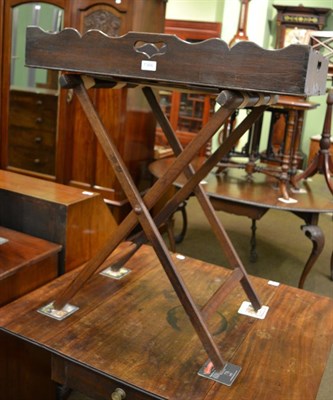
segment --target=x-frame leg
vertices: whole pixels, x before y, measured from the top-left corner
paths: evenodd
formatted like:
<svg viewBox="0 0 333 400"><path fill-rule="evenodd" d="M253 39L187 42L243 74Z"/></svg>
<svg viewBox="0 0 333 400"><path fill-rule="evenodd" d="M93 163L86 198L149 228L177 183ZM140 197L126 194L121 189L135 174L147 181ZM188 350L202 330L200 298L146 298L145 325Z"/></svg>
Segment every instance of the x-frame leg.
<svg viewBox="0 0 333 400"><path fill-rule="evenodd" d="M221 246L222 247L230 265L234 270L233 276L230 277L231 286L240 280L244 290L256 310L261 309L261 304L248 278L247 274L243 265L230 241L228 236L218 218L205 191L199 183L197 178L195 183L190 184L194 187L194 192ZM177 157L184 150L168 120L162 110L151 88L145 87L143 91L158 122L167 138L168 142ZM232 136L233 142L239 139L234 136L240 136L244 134L262 114L266 107L257 107L256 111L251 113ZM216 292L216 296L219 300L219 305L227 293L223 284L220 291ZM185 176L189 179L196 174L193 168L190 164L184 171ZM219 161L230 150L223 144L218 152ZM212 301L207 304L202 312L208 317L208 308L211 313L215 311L215 307L210 306L215 302ZM199 174L201 180L216 164L216 154L215 157L208 162L209 167L209 171L203 175ZM159 217L155 222L166 219L165 213L163 218ZM165 211L170 215L170 209L166 207ZM184 200L178 199L176 203L179 203ZM172 209L177 206L174 202Z"/></svg>
<svg viewBox="0 0 333 400"><path fill-rule="evenodd" d="M91 102L84 85L80 83L79 85L74 85L74 89L106 155L112 165L115 172L132 207L132 211L119 226L117 231L102 250L91 260L67 289L54 301L54 308L61 309L103 262L129 234L139 221L147 238L151 243L179 299L190 319L208 355L216 369L222 369L225 363L208 330L204 319L208 317L226 295L235 286L235 282L241 281L244 287L244 280L248 281L246 273L235 253L231 250L235 271L233 278L227 283L224 292L219 291L212 302L208 303L200 313L198 309L186 287L173 262L158 229L158 223L155 223L149 211L164 193L166 188L171 185L181 172L185 169L189 179L186 190L195 190L208 216L212 220L216 230L219 231L223 243L226 239L226 234L217 224L214 218L214 212L205 196L195 180L196 174L188 166L199 150L207 142L230 115L242 102L243 98L232 92L224 93L226 98L224 106L217 111L209 122L183 152L179 147L177 151L179 155L167 173L159 179L142 199L128 172L126 167L117 150L102 124ZM252 299L255 303L255 308L260 308L260 302L249 283L245 283L248 292L252 292ZM228 244L229 251L233 248ZM210 163L215 158L211 157ZM161 219L162 213L157 220ZM212 166L207 164L206 168ZM66 78L70 80L70 75Z"/></svg>

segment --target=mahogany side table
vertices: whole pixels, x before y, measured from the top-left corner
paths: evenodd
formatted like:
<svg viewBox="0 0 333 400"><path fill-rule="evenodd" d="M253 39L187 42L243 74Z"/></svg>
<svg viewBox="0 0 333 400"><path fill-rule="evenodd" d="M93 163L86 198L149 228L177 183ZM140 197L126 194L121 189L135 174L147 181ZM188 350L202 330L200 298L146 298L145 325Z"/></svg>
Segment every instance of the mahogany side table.
<svg viewBox="0 0 333 400"><path fill-rule="evenodd" d="M55 392L54 381L59 385L59 399L65 399L72 389L97 400L123 399L140 400L218 400L298 399L315 400L333 341L333 299L283 285L275 286L266 280L252 277L254 285L264 303L270 309L263 320L240 314L238 310L246 297L239 286L213 314L210 326L216 342L230 360L242 366L242 370L233 385L229 387L197 375L207 357L205 351L172 288L152 248L144 244L126 265L133 271L122 280L114 280L97 273L72 300L79 309L72 317L59 321L48 317L36 311L56 296L79 271L71 272L18 300L0 309L0 380L1 394L5 400L54 400ZM227 281L233 271L175 254L173 258L198 304L204 304L221 283Z"/></svg>
<svg viewBox="0 0 333 400"><path fill-rule="evenodd" d="M254 174L253 179L249 181L244 171L237 169L231 169L219 174L211 173L204 178L204 188L215 210L228 212L237 215L249 217L252 221L251 254L251 259L255 262L256 254L255 231L256 230L255 221L259 220L271 209L289 212L301 218L305 222L301 227L306 237L312 241L313 246L299 281L299 287L303 288L305 280L320 254L323 248L325 241L324 235L318 223L320 214L327 213L333 213L333 201L332 196L328 190L322 177L317 175L308 180L303 181L300 186L302 190L294 192L292 196L295 202L283 202L284 198L279 198L279 189L274 178L261 174ZM167 158L153 162L149 167L151 173L158 178L171 162L173 158ZM180 176L175 183L178 188L183 186L185 182L184 177ZM195 169L204 162L204 158L197 158L193 164ZM333 281L333 254L330 268ZM186 216L189 221L190 216Z"/></svg>

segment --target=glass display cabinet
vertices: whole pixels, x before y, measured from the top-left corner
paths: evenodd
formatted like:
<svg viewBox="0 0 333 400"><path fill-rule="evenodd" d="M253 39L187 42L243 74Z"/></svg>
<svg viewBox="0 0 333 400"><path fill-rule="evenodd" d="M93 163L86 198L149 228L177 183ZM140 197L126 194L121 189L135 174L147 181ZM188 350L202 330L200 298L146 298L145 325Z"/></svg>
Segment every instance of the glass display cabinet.
<svg viewBox="0 0 333 400"><path fill-rule="evenodd" d="M214 100L208 95L197 94L166 90L159 91L160 103L162 107L169 119L171 125L176 132L178 138L183 146L187 145L206 123L214 111ZM174 34L182 39L193 43L215 37L221 38L221 23L176 20L166 20L165 25L165 33ZM156 132L155 149L155 157L160 158L172 154L172 152L167 145L167 141L162 132L161 128L157 126ZM206 149L202 149L203 155Z"/></svg>

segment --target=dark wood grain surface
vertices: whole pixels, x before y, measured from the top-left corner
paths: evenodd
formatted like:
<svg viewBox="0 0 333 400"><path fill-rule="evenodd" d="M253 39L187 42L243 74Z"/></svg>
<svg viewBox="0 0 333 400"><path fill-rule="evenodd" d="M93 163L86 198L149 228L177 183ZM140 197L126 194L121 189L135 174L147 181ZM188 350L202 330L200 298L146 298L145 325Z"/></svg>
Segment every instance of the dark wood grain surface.
<svg viewBox="0 0 333 400"><path fill-rule="evenodd" d="M328 62L320 53L307 46L295 45L276 51L264 49L252 42L240 42L231 48L221 39L211 39L193 44L179 39L173 35L130 32L123 36L114 39L96 30L88 32L82 36L76 30L66 29L57 34L50 35L35 27L29 27L27 31L26 66L74 72L105 78L152 85L167 86L218 92L222 89L241 90L279 94L312 95L325 93ZM157 63L155 67L144 67L143 62Z"/></svg>
<svg viewBox="0 0 333 400"><path fill-rule="evenodd" d="M37 313L37 308L53 299L55 294L67 283L71 276L64 276L46 286L0 310L0 324L4 333L20 337L24 341L43 348L52 357L53 377L59 381L96 398L108 399L115 387L121 387L135 399L165 398L170 399L237 399L242 398L253 399L315 399L333 339L333 300L282 285L276 288L263 279L253 278L253 283L264 304L271 307L265 320L259 320L240 315L237 311L245 296L241 289L235 290L213 315L209 324L225 359L242 366L243 370L231 388L197 376L197 372L206 360L207 356L159 263L151 248L144 245L129 262L132 272L120 282L96 274L73 299L72 303L81 308L65 321L57 321ZM231 271L188 258L174 258L197 304L204 305L206 301L229 275Z"/></svg>

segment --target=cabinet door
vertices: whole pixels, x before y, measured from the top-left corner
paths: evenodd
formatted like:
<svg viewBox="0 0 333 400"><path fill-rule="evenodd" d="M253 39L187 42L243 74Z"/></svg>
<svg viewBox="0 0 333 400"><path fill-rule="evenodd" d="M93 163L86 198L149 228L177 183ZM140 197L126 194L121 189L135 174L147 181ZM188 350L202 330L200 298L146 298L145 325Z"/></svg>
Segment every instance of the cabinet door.
<svg viewBox="0 0 333 400"><path fill-rule="evenodd" d="M60 116L65 129L60 133L58 142L59 150L57 154L57 177L60 182L100 192L112 204L119 206L126 202L126 197L121 188L110 165L89 124L77 99L75 97L63 101ZM89 94L100 116L102 121L128 167L136 184L144 189L148 184L148 164L153 158L153 151L155 128L154 120L140 89L100 89L96 90L90 89ZM111 1L105 2L86 0L72 0L71 5L71 26L76 28L82 34L90 29L98 29L110 36L118 36L126 34L130 30L153 31L163 31L164 25L165 2L161 0Z"/></svg>
<svg viewBox="0 0 333 400"><path fill-rule="evenodd" d="M58 127L57 122L59 89L58 84L58 73L42 70L26 68L24 64L25 44L25 30L28 25L38 25L47 30L56 31L62 29L65 23L67 2L63 0L36 2L24 0L4 0L1 4L2 36L3 40L1 50L2 59L1 102L1 168L13 170L24 173L40 175L48 179L54 179L55 171L55 146Z"/></svg>
<svg viewBox="0 0 333 400"><path fill-rule="evenodd" d="M61 109L60 116L63 120L64 130L59 139L59 150L57 154L57 177L61 182L88 189L102 191L105 197L112 200L116 198L115 193L115 176L95 137L94 133L76 98L70 96L70 91L67 95L67 100ZM75 28L82 34L91 29L98 29L111 36L120 36L128 30L128 8L127 1L123 1L119 4L114 1L109 1L108 4L96 1L74 0L71 4L71 16L70 25ZM106 128L110 132L115 143L121 152L122 139L121 135L124 131L124 113L126 109L126 91L121 90L91 89L89 94Z"/></svg>

